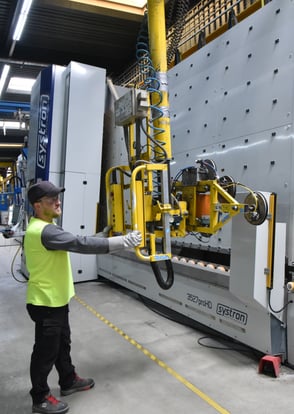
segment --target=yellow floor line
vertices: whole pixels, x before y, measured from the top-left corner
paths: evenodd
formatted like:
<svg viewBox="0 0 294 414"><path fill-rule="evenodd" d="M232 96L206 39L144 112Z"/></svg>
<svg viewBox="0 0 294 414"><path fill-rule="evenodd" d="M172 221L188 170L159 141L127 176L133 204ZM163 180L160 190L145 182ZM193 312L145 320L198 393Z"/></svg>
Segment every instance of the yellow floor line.
<svg viewBox="0 0 294 414"><path fill-rule="evenodd" d="M184 385L190 390L197 395L204 401L212 407L221 414L230 414L228 410L227 410L221 406L207 395L165 363L158 358L148 350L132 338L128 336L125 332L116 326L93 308L76 295L75 299L89 311L96 316L99 320L103 322L109 327L119 334L127 341L134 346L149 358L171 375Z"/></svg>

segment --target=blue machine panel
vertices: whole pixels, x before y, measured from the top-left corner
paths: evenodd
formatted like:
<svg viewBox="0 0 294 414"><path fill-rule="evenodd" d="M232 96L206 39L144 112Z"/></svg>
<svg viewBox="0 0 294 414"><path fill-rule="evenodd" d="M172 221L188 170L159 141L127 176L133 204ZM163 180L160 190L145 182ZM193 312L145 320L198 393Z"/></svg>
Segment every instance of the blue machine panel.
<svg viewBox="0 0 294 414"><path fill-rule="evenodd" d="M54 90L54 85L55 67L51 66L41 71L32 91L31 102L31 120L29 138L29 148L31 164L30 169L29 179L36 181L39 179L44 180L48 180L49 174L50 151L51 143L52 113Z"/></svg>

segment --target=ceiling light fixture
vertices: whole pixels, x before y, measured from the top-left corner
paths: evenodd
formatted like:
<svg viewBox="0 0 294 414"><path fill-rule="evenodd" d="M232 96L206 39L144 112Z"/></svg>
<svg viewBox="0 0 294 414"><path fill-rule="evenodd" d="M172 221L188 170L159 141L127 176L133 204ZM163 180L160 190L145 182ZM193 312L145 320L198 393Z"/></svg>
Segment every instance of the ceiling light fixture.
<svg viewBox="0 0 294 414"><path fill-rule="evenodd" d="M35 81L36 80L32 78L12 77L11 77L7 88L7 92L11 93L30 94L32 89L32 87Z"/></svg>
<svg viewBox="0 0 294 414"><path fill-rule="evenodd" d="M24 146L24 144L22 143L0 143L0 148L23 148Z"/></svg>
<svg viewBox="0 0 294 414"><path fill-rule="evenodd" d="M0 80L0 96L1 98L2 91L4 87L10 68L10 65L4 65L2 72L2 74Z"/></svg>
<svg viewBox="0 0 294 414"><path fill-rule="evenodd" d="M13 121L0 121L0 128L11 129L25 129L25 122Z"/></svg>
<svg viewBox="0 0 294 414"><path fill-rule="evenodd" d="M18 19L14 32L13 37L13 41L19 41L22 34L27 17L32 3L32 0L24 0Z"/></svg>

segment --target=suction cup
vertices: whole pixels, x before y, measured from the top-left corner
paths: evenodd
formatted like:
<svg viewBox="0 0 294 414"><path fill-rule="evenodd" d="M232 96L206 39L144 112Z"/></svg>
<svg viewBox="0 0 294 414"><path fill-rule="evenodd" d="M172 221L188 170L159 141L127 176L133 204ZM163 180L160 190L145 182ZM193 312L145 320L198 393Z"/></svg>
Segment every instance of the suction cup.
<svg viewBox="0 0 294 414"><path fill-rule="evenodd" d="M266 199L263 195L262 193L256 192L254 194L250 193L245 197L244 204L248 205L248 209L247 210L244 214L245 219L251 224L254 225L259 225L263 223L266 219L268 215L268 204Z"/></svg>

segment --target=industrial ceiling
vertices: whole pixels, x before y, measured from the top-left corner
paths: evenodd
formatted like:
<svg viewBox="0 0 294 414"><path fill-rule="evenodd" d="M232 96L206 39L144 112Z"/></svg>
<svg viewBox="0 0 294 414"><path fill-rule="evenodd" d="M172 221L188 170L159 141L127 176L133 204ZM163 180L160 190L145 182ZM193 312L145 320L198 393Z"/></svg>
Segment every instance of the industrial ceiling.
<svg viewBox="0 0 294 414"><path fill-rule="evenodd" d="M13 34L24 0L0 0L0 78L5 64L11 67L0 98L0 122L21 118L25 120L23 116L29 110L30 94L7 93L6 88L11 77L21 77L36 78L41 69L51 64L68 65L70 61L76 61L108 69L108 75L115 76L127 68L135 59L136 38L140 27L144 12L144 6L134 7L135 1L129 2L132 6L122 5L123 1L117 2L90 0L33 0L29 12L22 35L19 41L13 41ZM15 160L21 150L14 148L4 148L2 143L23 143L28 132L24 130L11 130L0 126L0 162Z"/></svg>
<svg viewBox="0 0 294 414"><path fill-rule="evenodd" d="M25 144L28 133L30 98L30 93L13 93L6 91L11 77L28 78L36 78L41 69L52 64L67 66L71 61L75 61L99 67L106 68L108 76L115 78L120 75L137 60L135 55L137 39L142 23L147 0L9 0L0 0L0 176L5 162L14 162L22 150L18 148L8 148L6 144ZM166 10L166 28L174 27L175 39L178 33L176 22L182 21L178 14L183 15L196 6L200 11L199 24L203 24L205 20L205 13L213 2L209 0L165 0ZM222 1L218 0L219 8L213 7L213 17L218 13L227 20L227 16L232 8L248 7L248 4L259 4L258 0L226 0ZM15 30L23 7L26 2L31 3L28 15L20 39L15 41ZM18 121L24 128L10 129L4 125L11 120ZM1 81L4 70L8 65L10 69L1 94ZM216 17L212 21L215 26Z"/></svg>

